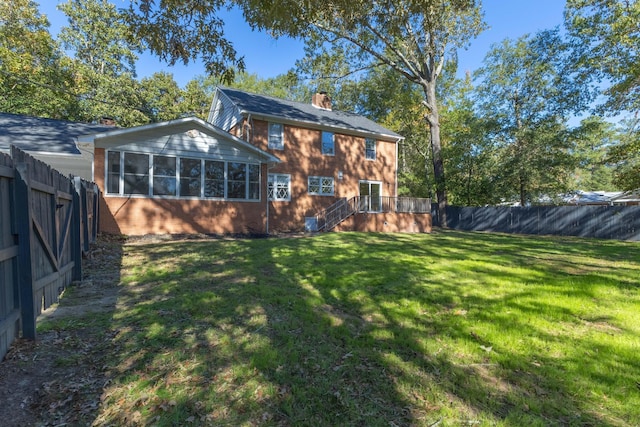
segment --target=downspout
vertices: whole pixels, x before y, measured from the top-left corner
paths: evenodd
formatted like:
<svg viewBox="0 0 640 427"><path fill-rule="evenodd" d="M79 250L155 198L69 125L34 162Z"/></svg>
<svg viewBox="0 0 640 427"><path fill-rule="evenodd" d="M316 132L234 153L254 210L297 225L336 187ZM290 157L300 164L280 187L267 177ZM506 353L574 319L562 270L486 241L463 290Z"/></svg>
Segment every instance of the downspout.
<svg viewBox="0 0 640 427"><path fill-rule="evenodd" d="M270 205L270 201L268 197L268 180L269 170L272 169L274 164L272 162L268 162L267 165L267 185L265 194L266 206L266 234L269 235L269 219L270 211L269 207Z"/></svg>
<svg viewBox="0 0 640 427"><path fill-rule="evenodd" d="M246 142L252 143L251 138L252 140L253 132L253 126L251 113L248 113L247 118L247 134L245 138ZM244 132L244 126L243 128L243 134Z"/></svg>
<svg viewBox="0 0 640 427"><path fill-rule="evenodd" d="M394 197L397 198L398 196L398 166L399 148L400 142L405 138L399 138L396 142L395 163L395 182Z"/></svg>

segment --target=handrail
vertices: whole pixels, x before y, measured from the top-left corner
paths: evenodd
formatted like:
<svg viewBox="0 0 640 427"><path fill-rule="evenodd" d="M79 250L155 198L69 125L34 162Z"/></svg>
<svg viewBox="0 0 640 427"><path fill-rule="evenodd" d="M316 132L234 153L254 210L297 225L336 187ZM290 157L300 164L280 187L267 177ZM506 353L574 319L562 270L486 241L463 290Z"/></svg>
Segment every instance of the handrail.
<svg viewBox="0 0 640 427"><path fill-rule="evenodd" d="M374 197L370 196L355 196L348 199L344 198L339 199L334 203L325 209L315 215L316 231L328 231L352 215L358 213L387 213L391 212L400 213L431 213L431 199L427 198L396 197L384 196Z"/></svg>

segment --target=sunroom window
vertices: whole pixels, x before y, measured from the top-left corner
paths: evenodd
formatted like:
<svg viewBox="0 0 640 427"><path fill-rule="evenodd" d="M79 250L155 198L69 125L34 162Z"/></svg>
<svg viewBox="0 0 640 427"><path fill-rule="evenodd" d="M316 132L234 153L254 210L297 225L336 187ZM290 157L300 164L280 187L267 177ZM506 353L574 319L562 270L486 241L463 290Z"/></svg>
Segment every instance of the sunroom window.
<svg viewBox="0 0 640 427"><path fill-rule="evenodd" d="M124 194L134 194L149 195L149 174L150 170L149 155L145 154L129 153L124 152Z"/></svg>
<svg viewBox="0 0 640 427"><path fill-rule="evenodd" d="M107 195L133 195L159 197L213 198L243 200L259 200L261 189L261 168L259 164L190 158L115 151L106 151L105 177L106 183L105 187Z"/></svg>
<svg viewBox="0 0 640 427"><path fill-rule="evenodd" d="M204 197L213 198L224 198L225 180L225 163L221 161L205 161L205 176Z"/></svg>
<svg viewBox="0 0 640 427"><path fill-rule="evenodd" d="M190 197L201 197L201 179L202 175L201 170L201 159L180 158L180 195Z"/></svg>
<svg viewBox="0 0 640 427"><path fill-rule="evenodd" d="M177 194L176 169L176 157L158 156L153 156L153 194L163 196L174 196Z"/></svg>

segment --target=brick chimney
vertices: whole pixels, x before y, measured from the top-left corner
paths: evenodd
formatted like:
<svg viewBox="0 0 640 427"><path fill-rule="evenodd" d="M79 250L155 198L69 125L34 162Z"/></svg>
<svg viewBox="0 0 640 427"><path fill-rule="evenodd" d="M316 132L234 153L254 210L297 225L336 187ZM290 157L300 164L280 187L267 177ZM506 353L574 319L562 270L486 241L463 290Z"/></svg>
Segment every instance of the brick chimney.
<svg viewBox="0 0 640 427"><path fill-rule="evenodd" d="M312 104L314 107L331 111L332 110L331 99L327 94L326 92L319 92L315 94L314 94L312 98Z"/></svg>
<svg viewBox="0 0 640 427"><path fill-rule="evenodd" d="M99 123L99 124L109 126L113 126L114 128L117 124L114 118L104 116L100 118Z"/></svg>

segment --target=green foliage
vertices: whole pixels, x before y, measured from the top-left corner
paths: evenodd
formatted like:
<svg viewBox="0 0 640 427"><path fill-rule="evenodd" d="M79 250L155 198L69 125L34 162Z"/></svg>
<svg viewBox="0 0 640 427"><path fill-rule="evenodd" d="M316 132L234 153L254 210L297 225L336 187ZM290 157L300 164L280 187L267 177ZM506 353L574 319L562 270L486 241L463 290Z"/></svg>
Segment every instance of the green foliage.
<svg viewBox="0 0 640 427"><path fill-rule="evenodd" d="M122 17L113 4L106 0L69 0L65 3L61 3L58 7L68 18L69 24L61 29L59 39L66 49L73 52L75 58L98 75L117 76L125 74L129 74L135 77L135 63L138 58L135 51L140 49L140 44L136 42L131 42L130 28L122 22Z"/></svg>
<svg viewBox="0 0 640 427"><path fill-rule="evenodd" d="M70 62L60 51L48 30L49 24L47 18L39 13L37 3L30 0L5 0L0 3L0 111L37 116L56 118L74 118L77 114L77 103L75 97L70 94L70 90L74 87L73 76L70 69Z"/></svg>
<svg viewBox="0 0 640 427"><path fill-rule="evenodd" d="M622 136L612 124L597 116L591 116L581 121L580 126L571 131L571 138L575 140L575 153L578 163L575 173L574 189L578 190L595 191L595 190L614 191L619 189L613 182L614 174L614 168L609 157L609 152L620 144Z"/></svg>
<svg viewBox="0 0 640 427"><path fill-rule="evenodd" d="M151 122L160 122L179 118L183 113L182 96L184 95L170 73L159 72L161 73L154 73L150 78L143 78L140 84L140 95L145 103L145 111Z"/></svg>
<svg viewBox="0 0 640 427"><path fill-rule="evenodd" d="M640 133L634 120L625 123L625 129L621 135L621 140L619 144L611 147L607 160L615 165L614 182L620 189L630 191L640 189Z"/></svg>
<svg viewBox="0 0 640 427"><path fill-rule="evenodd" d="M566 52L556 30L524 36L515 41L507 39L499 45L495 45L485 58L484 67L476 72L480 83L476 91L482 113L488 122L494 122L494 142L499 149L498 156L499 167L495 181L499 186L498 192L507 200L519 200L522 205L536 202L540 196L553 196L569 190L571 174L575 167L575 158L572 154L572 141L568 136L565 120L570 112L580 110L585 99L572 83L572 75L565 73L563 56Z"/></svg>
<svg viewBox="0 0 640 427"><path fill-rule="evenodd" d="M609 99L603 111L609 113L623 111L637 112L640 108L640 67L638 60L640 41L640 0L567 0L565 12L565 24L572 39L575 52L572 65L581 73L585 81L607 82L608 87L605 93Z"/></svg>
<svg viewBox="0 0 640 427"><path fill-rule="evenodd" d="M181 62L185 64L198 58L202 59L209 73L220 77L226 82L232 81L236 70L244 70L244 61L238 55L231 43L224 37L223 22L218 13L227 3L221 0L210 1L192 0L171 1L158 4L153 0L133 0L127 9L122 11L126 22L131 31L130 40L140 40L145 47L171 65Z"/></svg>
<svg viewBox="0 0 640 427"><path fill-rule="evenodd" d="M93 122L105 117L114 118L119 126L133 126L149 122L143 111L143 104L140 94L139 82L135 78L135 61L137 57L133 51L139 46L127 42L129 35L129 28L121 23L122 18L114 5L104 0L71 0L58 6L67 16L69 24L61 29L60 38L66 48L74 54L75 92L80 100L80 117L82 121Z"/></svg>

